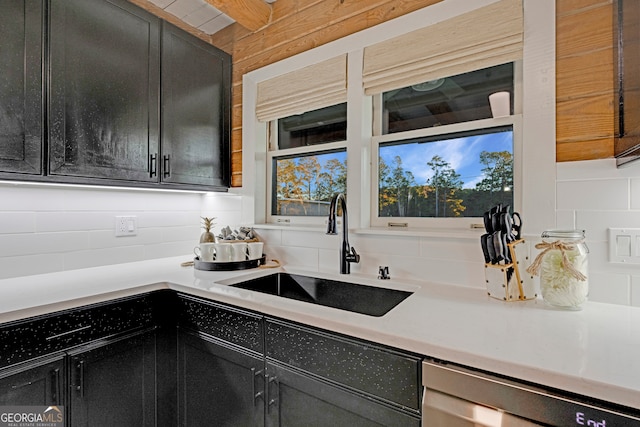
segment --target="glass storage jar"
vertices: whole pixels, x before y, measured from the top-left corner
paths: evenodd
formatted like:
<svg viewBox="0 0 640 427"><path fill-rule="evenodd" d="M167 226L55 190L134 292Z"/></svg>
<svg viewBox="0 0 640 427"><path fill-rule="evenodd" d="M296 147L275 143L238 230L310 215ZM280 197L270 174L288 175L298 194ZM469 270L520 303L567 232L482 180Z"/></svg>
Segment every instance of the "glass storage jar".
<svg viewBox="0 0 640 427"><path fill-rule="evenodd" d="M588 248L584 242L585 236L584 230L549 230L542 233L542 243L536 244L535 248L541 250L532 265L526 270L533 274L540 274L540 288L543 299L547 304L558 308L578 310L587 299L589 290L588 279Z"/></svg>

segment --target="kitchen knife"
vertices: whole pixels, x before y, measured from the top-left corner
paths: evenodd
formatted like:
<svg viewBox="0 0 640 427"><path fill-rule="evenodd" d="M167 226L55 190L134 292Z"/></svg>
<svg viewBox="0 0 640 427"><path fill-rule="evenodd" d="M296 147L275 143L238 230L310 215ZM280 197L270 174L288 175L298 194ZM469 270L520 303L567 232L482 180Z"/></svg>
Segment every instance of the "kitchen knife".
<svg viewBox="0 0 640 427"><path fill-rule="evenodd" d="M481 241L481 246L483 253L485 261L486 264L491 263L491 258L487 245L487 239L489 235L490 234L483 234L480 239Z"/></svg>
<svg viewBox="0 0 640 427"><path fill-rule="evenodd" d="M486 241L487 245L487 249L489 256L491 264L496 264L497 262L496 258L495 247L493 241L494 234L488 234L487 237Z"/></svg>
<svg viewBox="0 0 640 427"><path fill-rule="evenodd" d="M502 243L503 255L505 263L508 264L512 262L510 251L508 244L508 234L506 233L502 233Z"/></svg>
<svg viewBox="0 0 640 427"><path fill-rule="evenodd" d="M522 223L523 225L522 220L520 215L517 211L512 214L512 222L513 220L512 226L514 238L516 240L521 240Z"/></svg>
<svg viewBox="0 0 640 427"><path fill-rule="evenodd" d="M504 260L503 254L504 252L502 241L502 232L498 230L498 231L494 232L492 236L493 236L491 240L493 244L495 256L492 261L493 264L496 264Z"/></svg>
<svg viewBox="0 0 640 427"><path fill-rule="evenodd" d="M483 215L484 225L486 232L489 234L493 233L494 230L492 228L491 219L491 215L490 211L486 211Z"/></svg>

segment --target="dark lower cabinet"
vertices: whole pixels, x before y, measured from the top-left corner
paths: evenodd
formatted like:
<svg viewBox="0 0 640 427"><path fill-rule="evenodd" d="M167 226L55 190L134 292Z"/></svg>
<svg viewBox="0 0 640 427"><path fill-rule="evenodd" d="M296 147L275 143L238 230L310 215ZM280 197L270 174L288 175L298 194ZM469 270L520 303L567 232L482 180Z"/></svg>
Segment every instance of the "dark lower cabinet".
<svg viewBox="0 0 640 427"><path fill-rule="evenodd" d="M420 416L405 413L375 401L363 395L340 388L314 377L297 372L285 367L268 363L267 368L268 375L267 379L268 387L266 397L268 404L266 420L268 427L297 427L301 426L312 427L372 427L376 426L401 427L420 426Z"/></svg>
<svg viewBox="0 0 640 427"><path fill-rule="evenodd" d="M180 296L180 324L186 332L179 334L178 354L180 426L309 426L336 427L381 426L418 427L420 423L420 357L357 340L240 310L194 297Z"/></svg>
<svg viewBox="0 0 640 427"><path fill-rule="evenodd" d="M155 332L150 332L120 340L88 350L83 348L77 353L70 354L69 358L70 426L107 427L156 426L156 367Z"/></svg>
<svg viewBox="0 0 640 427"><path fill-rule="evenodd" d="M56 406L65 405L65 369L64 356L59 356L38 361L32 361L10 369L0 371L0 406Z"/></svg>
<svg viewBox="0 0 640 427"><path fill-rule="evenodd" d="M238 350L234 350L206 339L182 333L178 337L178 417L180 426L214 426L219 427L264 426L264 359Z"/></svg>
<svg viewBox="0 0 640 427"><path fill-rule="evenodd" d="M68 427L144 427L148 426L221 427L299 427L420 426L420 357L363 341L195 297L166 291L156 293L127 298L0 325L0 401L0 405L64 405Z"/></svg>

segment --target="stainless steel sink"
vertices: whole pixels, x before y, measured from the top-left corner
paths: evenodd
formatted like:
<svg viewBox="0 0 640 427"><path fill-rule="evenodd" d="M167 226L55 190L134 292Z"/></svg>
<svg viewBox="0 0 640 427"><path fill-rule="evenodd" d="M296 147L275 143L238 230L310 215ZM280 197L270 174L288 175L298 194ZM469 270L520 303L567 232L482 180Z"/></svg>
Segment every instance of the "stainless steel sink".
<svg viewBox="0 0 640 427"><path fill-rule="evenodd" d="M300 275L285 273L276 273L274 274L237 283L230 286L269 294L358 313L378 317L383 316L405 299L413 292L364 285Z"/></svg>

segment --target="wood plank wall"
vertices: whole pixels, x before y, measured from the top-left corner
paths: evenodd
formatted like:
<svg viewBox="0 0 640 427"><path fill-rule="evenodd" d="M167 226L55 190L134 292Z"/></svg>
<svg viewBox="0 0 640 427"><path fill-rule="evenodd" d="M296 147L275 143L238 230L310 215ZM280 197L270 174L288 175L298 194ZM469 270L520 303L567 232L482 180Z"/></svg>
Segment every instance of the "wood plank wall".
<svg viewBox="0 0 640 427"><path fill-rule="evenodd" d="M278 0L273 4L275 21L253 34L235 24L213 35L212 43L233 56L232 164L232 186L241 186L242 182L242 76L248 72L346 36L405 14L437 3L442 0Z"/></svg>
<svg viewBox="0 0 640 427"><path fill-rule="evenodd" d="M612 157L614 148L613 0L556 0L556 97L557 128L556 153L557 161L587 160ZM130 0L233 55L232 172L232 187L242 186L242 75L248 72L413 11L435 4L442 0L300 0L277 0L273 5L274 21L266 27L253 33L235 23L210 37L188 27L147 0Z"/></svg>
<svg viewBox="0 0 640 427"><path fill-rule="evenodd" d="M557 161L566 161L608 158L614 155L614 30L614 9L612 0L556 0L556 132L556 153Z"/></svg>

